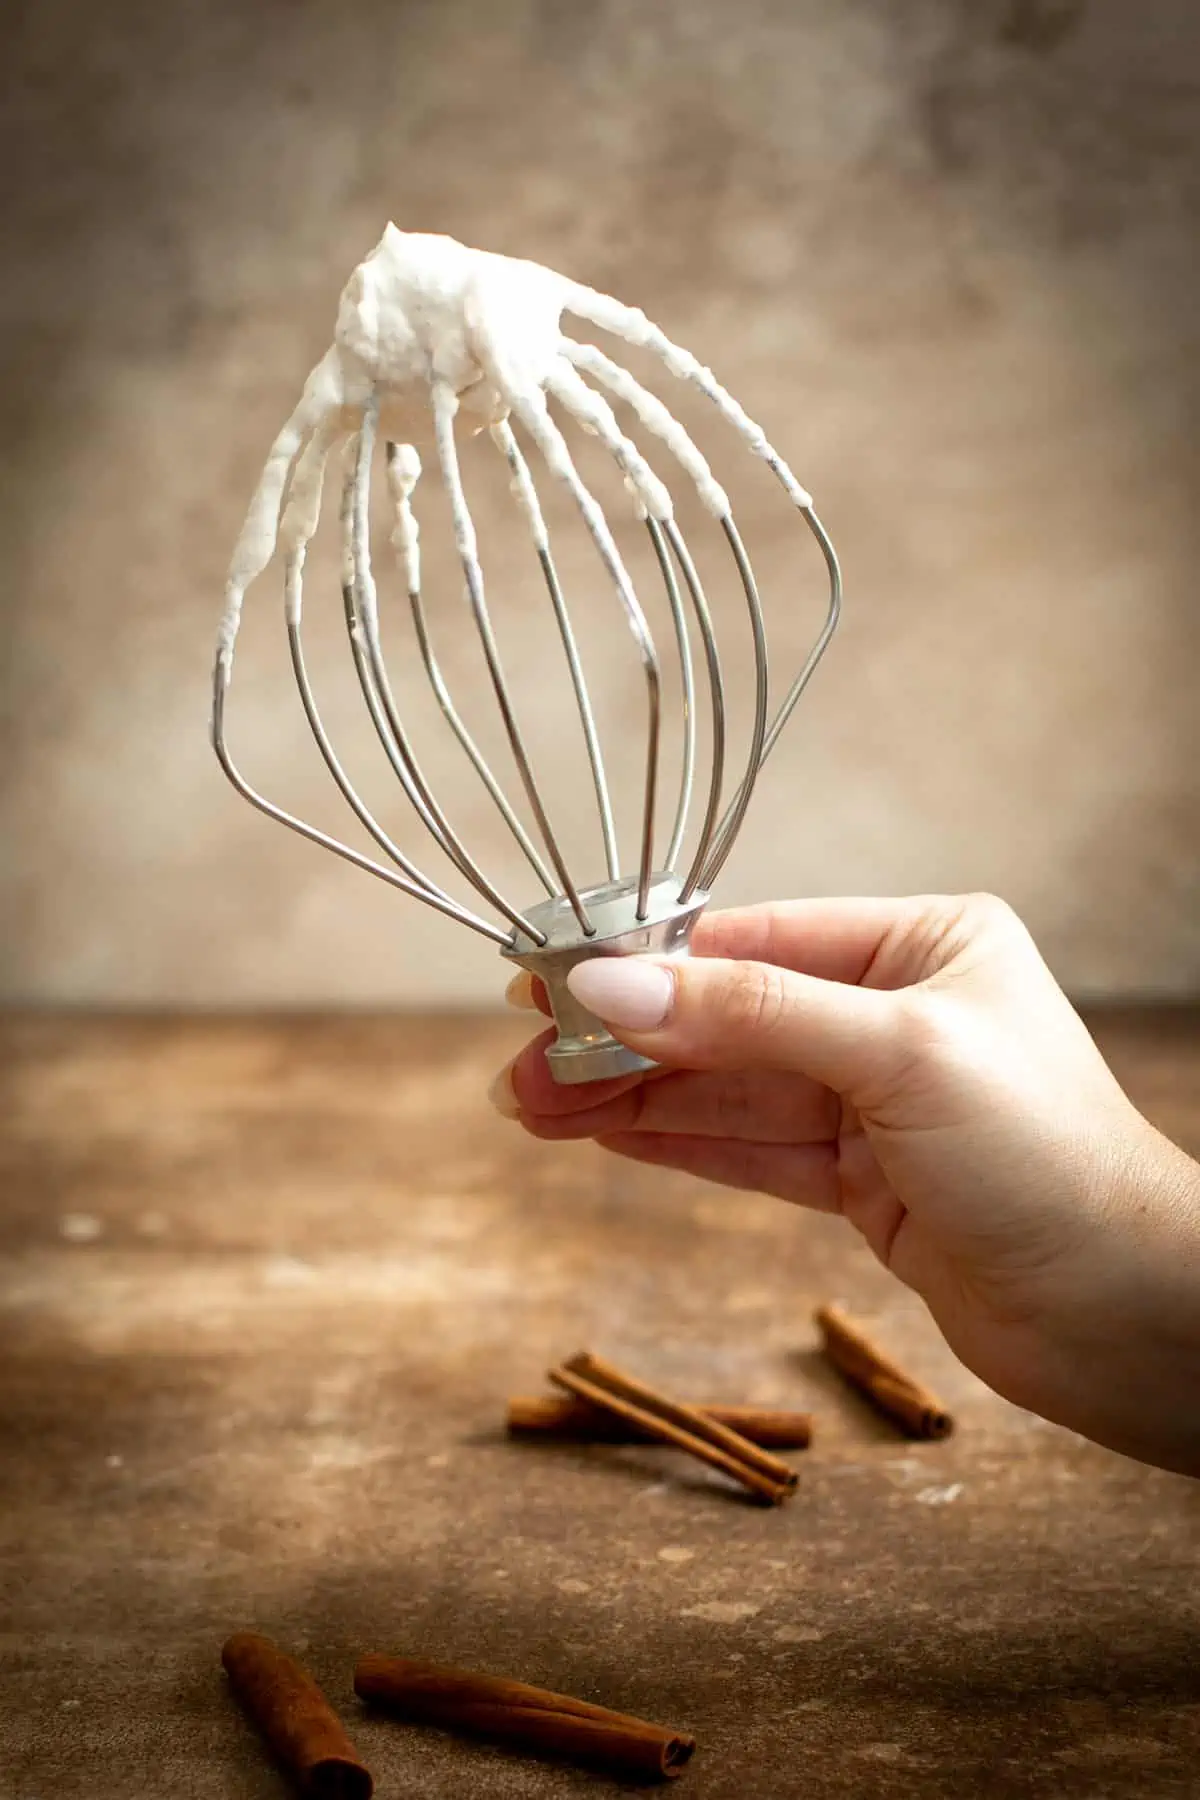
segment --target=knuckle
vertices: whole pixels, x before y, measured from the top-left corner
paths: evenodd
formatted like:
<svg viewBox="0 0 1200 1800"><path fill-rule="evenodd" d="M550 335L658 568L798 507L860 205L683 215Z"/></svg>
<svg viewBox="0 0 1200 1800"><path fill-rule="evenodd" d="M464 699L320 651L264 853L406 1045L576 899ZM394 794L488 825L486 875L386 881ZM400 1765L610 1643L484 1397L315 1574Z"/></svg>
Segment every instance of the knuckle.
<svg viewBox="0 0 1200 1800"><path fill-rule="evenodd" d="M1008 902L991 893L975 893L964 898L958 934L972 966L1001 959L1025 968L1032 957L1039 959L1034 941L1025 923Z"/></svg>
<svg viewBox="0 0 1200 1800"><path fill-rule="evenodd" d="M908 1101L939 1088L961 1055L961 1009L951 995L924 984L896 991L890 998L891 1026L886 1054L881 1060L881 1069L885 1071L875 1103Z"/></svg>
<svg viewBox="0 0 1200 1800"><path fill-rule="evenodd" d="M771 965L739 965L729 997L729 1024L741 1035L758 1038L772 1035L777 1030L787 1011L787 990L782 972Z"/></svg>
<svg viewBox="0 0 1200 1800"><path fill-rule="evenodd" d="M1017 916L1008 902L991 892L983 891L965 895L963 903L963 921L968 927L983 931L1010 931L1019 924Z"/></svg>
<svg viewBox="0 0 1200 1800"><path fill-rule="evenodd" d="M927 896L913 902L911 910L903 919L899 937L901 949L897 960L903 972L899 985L922 982L976 962L980 948L1009 947L1028 936L1023 925L1008 903L992 893L981 892L950 896Z"/></svg>

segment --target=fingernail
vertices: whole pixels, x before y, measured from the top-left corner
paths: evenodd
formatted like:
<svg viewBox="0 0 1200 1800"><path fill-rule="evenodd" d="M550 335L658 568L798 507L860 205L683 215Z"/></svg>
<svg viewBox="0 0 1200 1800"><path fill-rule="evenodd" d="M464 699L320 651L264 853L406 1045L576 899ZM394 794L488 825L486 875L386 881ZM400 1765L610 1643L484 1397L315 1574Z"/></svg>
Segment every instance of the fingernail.
<svg viewBox="0 0 1200 1800"><path fill-rule="evenodd" d="M517 1010L538 1011L533 995L532 977L528 971L521 970L512 979L506 988L504 997L506 1004Z"/></svg>
<svg viewBox="0 0 1200 1800"><path fill-rule="evenodd" d="M506 1065L494 1078L487 1091L487 1097L490 1103L503 1118L515 1121L520 1115L520 1106L515 1093L512 1078L512 1063Z"/></svg>
<svg viewBox="0 0 1200 1800"><path fill-rule="evenodd" d="M575 965L567 977L567 984L574 997L607 1023L637 1032L652 1031L665 1023L673 1000L674 982L671 972L663 965L639 958L598 957Z"/></svg>

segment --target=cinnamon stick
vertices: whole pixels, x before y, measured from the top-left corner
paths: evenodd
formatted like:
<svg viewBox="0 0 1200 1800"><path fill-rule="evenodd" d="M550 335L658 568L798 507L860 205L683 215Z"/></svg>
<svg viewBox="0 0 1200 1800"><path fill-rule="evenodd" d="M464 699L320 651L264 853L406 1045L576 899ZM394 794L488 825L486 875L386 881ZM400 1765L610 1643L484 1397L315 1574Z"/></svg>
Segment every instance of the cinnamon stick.
<svg viewBox="0 0 1200 1800"><path fill-rule="evenodd" d="M583 1400L615 1415L651 1438L681 1448L744 1485L759 1498L776 1505L787 1499L797 1485L797 1475L787 1464L707 1414L663 1394L585 1351L548 1372L549 1380Z"/></svg>
<svg viewBox="0 0 1200 1800"><path fill-rule="evenodd" d="M694 1738L580 1700L502 1678L417 1659L370 1654L358 1660L353 1683L360 1698L408 1720L484 1736L532 1751L592 1765L635 1779L650 1780L677 1777L696 1748Z"/></svg>
<svg viewBox="0 0 1200 1800"><path fill-rule="evenodd" d="M841 1374L912 1438L932 1440L943 1439L953 1431L953 1419L939 1399L896 1364L866 1336L863 1329L835 1305L823 1305L814 1316L822 1335L822 1350Z"/></svg>
<svg viewBox="0 0 1200 1800"><path fill-rule="evenodd" d="M566 1393L561 1396L514 1396L508 1401L506 1425L512 1435L534 1435L572 1440L620 1443L646 1441L646 1434L623 1418L605 1411ZM806 1448L813 1434L811 1414L767 1407L742 1405L728 1406L693 1403L696 1409L762 1448L781 1449Z"/></svg>
<svg viewBox="0 0 1200 1800"><path fill-rule="evenodd" d="M314 1800L370 1800L374 1785L372 1775L358 1757L333 1709L305 1669L266 1637L249 1631L231 1635L222 1648L222 1661L235 1694L272 1749L283 1768L295 1779L302 1793Z"/></svg>

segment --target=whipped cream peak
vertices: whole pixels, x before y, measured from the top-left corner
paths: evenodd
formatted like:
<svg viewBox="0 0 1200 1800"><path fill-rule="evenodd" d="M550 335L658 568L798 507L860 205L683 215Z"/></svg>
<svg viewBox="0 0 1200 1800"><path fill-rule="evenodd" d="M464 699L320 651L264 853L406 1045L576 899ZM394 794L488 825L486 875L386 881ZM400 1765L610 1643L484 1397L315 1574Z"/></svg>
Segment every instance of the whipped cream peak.
<svg viewBox="0 0 1200 1800"><path fill-rule="evenodd" d="M376 248L355 268L340 297L333 344L310 374L298 404L270 450L231 561L218 643L218 664L228 677L245 592L281 543L289 559L301 561L317 523L325 467L332 452L360 432L369 413L383 438L401 452L391 469L396 545L412 582L419 574L411 500L420 469L409 441L419 422L435 422L442 478L453 499L459 550L474 558L474 535L458 468L454 421L464 414L472 431L490 428L512 465L514 493L541 546L546 526L510 425L518 426L549 470L571 492L638 636L645 624L601 509L582 481L549 403L606 446L640 517L664 523L674 518L670 489L618 421L611 402L621 403L691 483L713 518L729 520L729 501L700 450L664 403L600 350L564 335L562 321L567 312L655 355L671 375L701 390L754 454L767 462L797 507L809 508L810 498L768 443L761 429L694 356L671 341L640 311L533 262L468 247L446 235L404 232L389 222Z"/></svg>

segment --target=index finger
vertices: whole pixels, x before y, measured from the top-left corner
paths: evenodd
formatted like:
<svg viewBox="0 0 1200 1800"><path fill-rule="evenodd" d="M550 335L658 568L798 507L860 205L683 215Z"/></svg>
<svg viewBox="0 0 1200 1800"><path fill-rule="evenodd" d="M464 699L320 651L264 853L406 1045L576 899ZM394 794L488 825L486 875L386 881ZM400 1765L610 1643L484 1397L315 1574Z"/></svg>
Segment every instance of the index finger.
<svg viewBox="0 0 1200 1800"><path fill-rule="evenodd" d="M819 898L770 903L703 914L695 925L690 948L698 956L765 963L822 979L857 985L864 980L890 932L911 908L912 903L883 898Z"/></svg>

